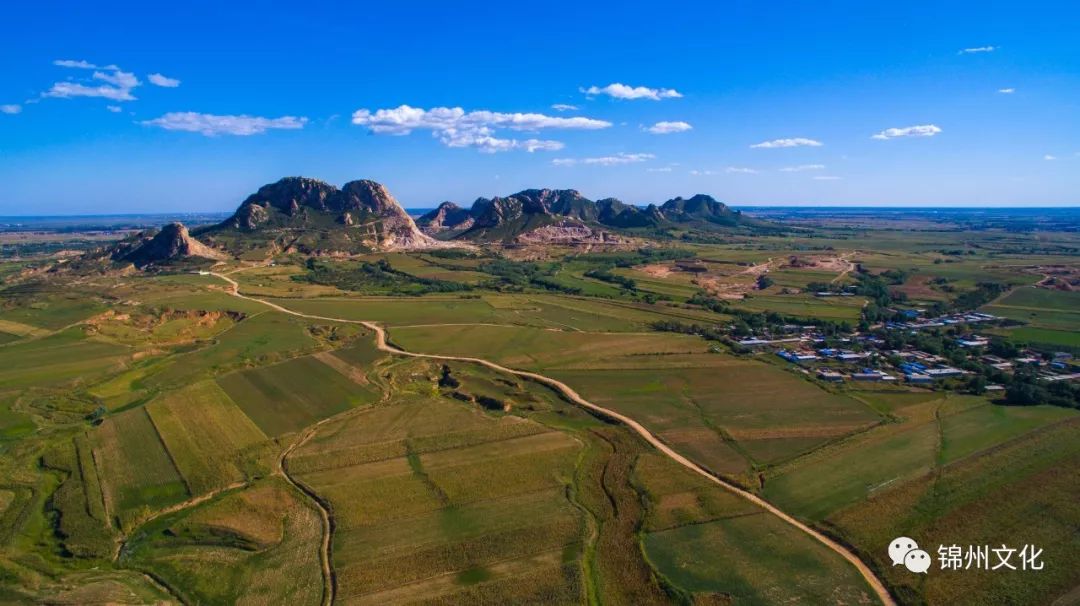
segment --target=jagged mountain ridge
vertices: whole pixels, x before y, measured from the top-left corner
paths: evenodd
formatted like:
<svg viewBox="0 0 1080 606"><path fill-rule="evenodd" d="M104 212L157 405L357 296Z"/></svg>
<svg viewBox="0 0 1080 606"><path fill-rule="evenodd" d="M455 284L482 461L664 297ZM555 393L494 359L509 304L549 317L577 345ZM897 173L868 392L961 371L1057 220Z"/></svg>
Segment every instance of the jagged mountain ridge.
<svg viewBox="0 0 1080 606"><path fill-rule="evenodd" d="M612 197L593 202L575 190L529 189L504 197L478 198L468 211L449 201L417 219L417 224L427 233L447 237L477 240L511 240L545 226L572 220L584 225L615 229L630 229L697 226L701 228L722 227L763 226L765 222L750 218L707 195L699 194L687 199L679 197L669 200L658 206L654 204L642 208L624 203Z"/></svg>
<svg viewBox="0 0 1080 606"><path fill-rule="evenodd" d="M276 182L265 185L243 201L233 215L220 224L201 229L198 234L212 244L237 251L262 235L280 250L319 254L355 253L377 250L398 250L446 246L422 232L384 185L370 180L357 180L346 183L340 188L316 179L301 177L286 177Z"/></svg>

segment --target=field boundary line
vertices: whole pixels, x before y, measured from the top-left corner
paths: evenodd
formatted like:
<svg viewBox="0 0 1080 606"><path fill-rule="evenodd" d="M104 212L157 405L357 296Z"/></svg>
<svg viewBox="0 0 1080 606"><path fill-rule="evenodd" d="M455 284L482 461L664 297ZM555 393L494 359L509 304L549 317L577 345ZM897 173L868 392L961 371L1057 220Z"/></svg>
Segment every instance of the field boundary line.
<svg viewBox="0 0 1080 606"><path fill-rule="evenodd" d="M184 486L189 496L194 496L190 482L181 470L175 456L169 447L156 421L150 412L148 406L142 406L142 412L147 418L154 430L158 441L174 470Z"/></svg>
<svg viewBox="0 0 1080 606"><path fill-rule="evenodd" d="M476 363L494 370L530 379L558 390L571 402L625 425L634 431L656 449L676 462L732 493L745 499L767 511L799 530L842 557L855 567L873 592L885 606L896 606L896 602L873 570L852 551L834 539L800 521L759 496L713 475L697 464L674 450L641 424L632 418L588 401L565 383L538 373L511 369L485 359L461 356L450 356L410 352L387 344L386 333L382 326L373 322L357 320L348 320L302 313L290 310L278 304L241 294L236 281L222 274L211 274L231 284L230 292L233 296L260 303L287 314L311 319L364 325L376 334L376 348L389 353L411 357Z"/></svg>

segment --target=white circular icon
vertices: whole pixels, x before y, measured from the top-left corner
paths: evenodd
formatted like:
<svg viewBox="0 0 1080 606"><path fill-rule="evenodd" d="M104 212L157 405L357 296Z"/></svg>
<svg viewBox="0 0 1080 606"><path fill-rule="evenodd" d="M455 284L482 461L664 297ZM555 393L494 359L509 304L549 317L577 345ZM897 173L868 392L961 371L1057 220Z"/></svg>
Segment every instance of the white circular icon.
<svg viewBox="0 0 1080 606"><path fill-rule="evenodd" d="M920 549L914 549L906 554L904 558L904 563L908 570L915 573L926 573L931 566L932 560L928 552Z"/></svg>
<svg viewBox="0 0 1080 606"><path fill-rule="evenodd" d="M913 539L906 537L898 537L891 542L888 549L888 552L894 566L905 564L905 557L908 552L918 549L918 545Z"/></svg>

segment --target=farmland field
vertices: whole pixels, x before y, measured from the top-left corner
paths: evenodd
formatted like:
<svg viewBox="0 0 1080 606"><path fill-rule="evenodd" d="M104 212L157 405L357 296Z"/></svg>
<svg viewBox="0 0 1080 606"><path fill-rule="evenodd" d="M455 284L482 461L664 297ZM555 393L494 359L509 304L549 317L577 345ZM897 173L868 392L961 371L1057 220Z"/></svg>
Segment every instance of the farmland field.
<svg viewBox="0 0 1080 606"><path fill-rule="evenodd" d="M406 349L469 356L483 356L514 367L542 370L574 387L587 398L639 419L666 440L681 447L700 462L721 473L738 474L757 464L766 465L798 454L821 443L874 424L879 418L870 408L845 396L831 394L800 378L772 366L701 352L705 344L692 337L662 333L614 334L555 332L523 328L485 327L460 328L399 328L391 331L391 337Z"/></svg>
<svg viewBox="0 0 1080 606"><path fill-rule="evenodd" d="M314 350L319 347L317 340L308 331L305 323L279 313L265 312L247 319L218 336L212 344L194 351L178 356L144 380L148 386L173 387L239 367L272 362L287 356Z"/></svg>
<svg viewBox="0 0 1080 606"><path fill-rule="evenodd" d="M56 386L71 381L83 381L103 373L112 368L122 367L130 350L126 347L85 338L80 329L72 328L43 338L13 343L0 349L0 390L38 386Z"/></svg>
<svg viewBox="0 0 1080 606"><path fill-rule="evenodd" d="M238 372L220 377L217 382L239 407L270 437L295 431L323 418L372 401L375 395L371 390L344 375L337 369L315 356L305 356L271 366Z"/></svg>
<svg viewBox="0 0 1080 606"><path fill-rule="evenodd" d="M1023 542L1043 549L1044 577L1036 587L1024 582L1019 573L1001 575L991 571L972 571L968 574L944 573L930 577L920 590L931 602L977 604L998 600L1038 604L1070 590L1075 584L1075 577L1069 569L1053 563L1068 560L1076 548L1075 521L1079 514L1076 500L1072 498L1078 479L1076 473L1080 452L1076 438L1076 418L1069 422L1046 427L1007 442L1000 447L945 465L937 476L925 475L894 485L868 499L836 512L829 521L859 544L879 544L898 535L932 538L934 545L1000 545L1003 527ZM893 572L883 561L881 566L898 586L909 588L911 580Z"/></svg>
<svg viewBox="0 0 1080 606"><path fill-rule="evenodd" d="M233 402L213 381L205 381L160 397L147 405L146 409L186 484L194 495L222 487L245 478L242 454L248 448L266 439L265 435Z"/></svg>
<svg viewBox="0 0 1080 606"><path fill-rule="evenodd" d="M123 529L153 511L179 501L190 495L190 490L170 456L145 409L134 409L109 418L92 435L94 453L104 485L106 510L117 519Z"/></svg>
<svg viewBox="0 0 1080 606"><path fill-rule="evenodd" d="M321 573L316 550L311 548L318 543L321 530L317 513L298 493L279 480L265 480L243 492L234 492L191 510L157 520L142 528L128 547L124 557L132 566L152 571L190 602L254 604L283 600L296 604L318 604L321 596Z"/></svg>

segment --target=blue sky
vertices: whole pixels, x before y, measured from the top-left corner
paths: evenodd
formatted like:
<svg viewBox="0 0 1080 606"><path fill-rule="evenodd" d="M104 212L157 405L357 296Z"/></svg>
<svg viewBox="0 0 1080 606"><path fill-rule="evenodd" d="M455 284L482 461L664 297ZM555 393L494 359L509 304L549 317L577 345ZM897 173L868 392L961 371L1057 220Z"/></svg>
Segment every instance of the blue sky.
<svg viewBox="0 0 1080 606"><path fill-rule="evenodd" d="M881 8L866 2L747 2L668 3L551 3L382 3L220 6L228 3L22 3L7 6L0 34L0 215L230 210L258 186L287 175L306 175L338 184L361 177L383 181L406 207L428 207L447 199L461 203L531 187L576 188L592 198L614 196L636 204L705 192L731 204L1023 206L1076 205L1080 200L1080 8L1075 2L912 2Z"/></svg>

